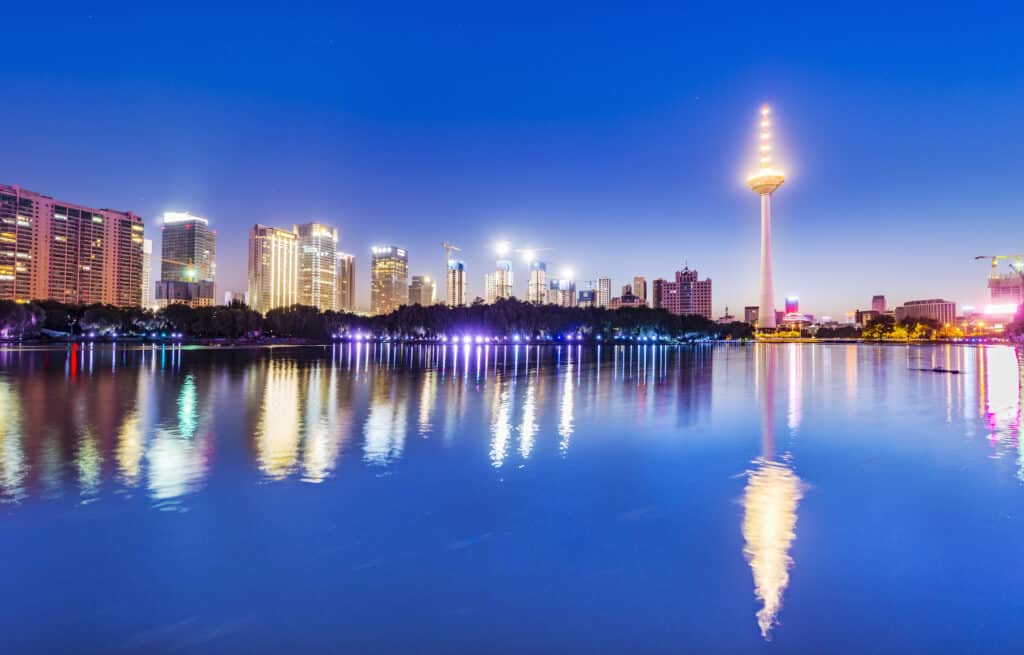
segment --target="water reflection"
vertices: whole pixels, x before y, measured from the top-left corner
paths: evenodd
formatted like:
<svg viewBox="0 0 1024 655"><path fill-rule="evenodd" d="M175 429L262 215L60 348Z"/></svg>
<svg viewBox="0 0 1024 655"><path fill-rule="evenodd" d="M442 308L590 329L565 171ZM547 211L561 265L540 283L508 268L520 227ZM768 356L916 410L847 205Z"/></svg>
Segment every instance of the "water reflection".
<svg viewBox="0 0 1024 655"><path fill-rule="evenodd" d="M754 468L748 472L743 501L744 514L742 526L744 553L753 573L755 596L763 605L756 615L762 637L770 639L772 628L777 622L793 561L789 553L796 536L797 507L802 496L800 481L786 461L776 458L775 423L775 371L779 348L759 343L757 356L761 362L761 456L754 461ZM799 429L801 375L800 356L792 351L787 353L789 361L788 416L790 430Z"/></svg>

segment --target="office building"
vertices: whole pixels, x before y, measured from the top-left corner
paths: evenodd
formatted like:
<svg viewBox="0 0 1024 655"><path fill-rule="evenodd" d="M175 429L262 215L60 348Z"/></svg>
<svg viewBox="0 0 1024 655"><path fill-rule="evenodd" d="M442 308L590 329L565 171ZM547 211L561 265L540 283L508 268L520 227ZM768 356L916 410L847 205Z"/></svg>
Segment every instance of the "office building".
<svg viewBox="0 0 1024 655"><path fill-rule="evenodd" d="M619 297L612 298L609 308L613 310L623 308L637 308L646 306L646 302L641 298L629 292L630 293L624 293ZM625 288L631 288L631 285L625 285Z"/></svg>
<svg viewBox="0 0 1024 655"><path fill-rule="evenodd" d="M676 315L700 315L712 320L712 284L711 279L700 280L696 270L686 267L681 271L677 271L673 282L666 281L662 285L660 303L661 307Z"/></svg>
<svg viewBox="0 0 1024 655"><path fill-rule="evenodd" d="M854 320L856 324L862 327L867 327L871 321L881 316L882 313L873 309L871 310L856 310L854 314Z"/></svg>
<svg viewBox="0 0 1024 655"><path fill-rule="evenodd" d="M577 291L577 306L583 308L597 307L597 290L593 289L581 289Z"/></svg>
<svg viewBox="0 0 1024 655"><path fill-rule="evenodd" d="M746 306L744 309L744 322L750 325L755 325L758 323L759 311L759 306Z"/></svg>
<svg viewBox="0 0 1024 655"><path fill-rule="evenodd" d="M633 281L632 290L633 294L644 300L646 305L648 298L647 282L644 276L634 276Z"/></svg>
<svg viewBox="0 0 1024 655"><path fill-rule="evenodd" d="M142 287L141 292L141 304L145 307L153 307L155 299L155 287L152 275L152 264L153 244L151 239L143 239L143 246L141 282Z"/></svg>
<svg viewBox="0 0 1024 655"><path fill-rule="evenodd" d="M599 277L597 281L597 305L600 307L607 307L610 305L611 297L612 282L610 277Z"/></svg>
<svg viewBox="0 0 1024 655"><path fill-rule="evenodd" d="M436 287L433 281L429 276L418 275L412 277L408 292L408 305L414 305L429 306L435 304L436 300Z"/></svg>
<svg viewBox="0 0 1024 655"><path fill-rule="evenodd" d="M667 281L663 278L657 278L652 281L651 290L651 307L658 309L664 309L664 286Z"/></svg>
<svg viewBox="0 0 1024 655"><path fill-rule="evenodd" d="M370 270L371 282L371 313L377 315L393 312L406 302L408 298L408 255L405 249L394 246L377 246L372 249Z"/></svg>
<svg viewBox="0 0 1024 655"><path fill-rule="evenodd" d="M463 261L451 259L448 261L446 275L446 304L450 307L466 306L467 302L467 284L465 266Z"/></svg>
<svg viewBox="0 0 1024 655"><path fill-rule="evenodd" d="M291 306L298 303L298 238L295 232L257 224L251 229L249 237L248 286L247 295L251 309L264 314L272 309Z"/></svg>
<svg viewBox="0 0 1024 655"><path fill-rule="evenodd" d="M785 314L799 313L799 298L794 296L787 296L785 299Z"/></svg>
<svg viewBox="0 0 1024 655"><path fill-rule="evenodd" d="M926 299L906 302L895 310L895 317L897 322L909 319L930 319L936 321L940 324L954 324L956 316L956 306L955 302L939 299Z"/></svg>
<svg viewBox="0 0 1024 655"><path fill-rule="evenodd" d="M144 234L142 219L134 213L92 208L65 202L14 186L0 185L0 300L23 302L48 299L71 304L105 303L124 307L141 305Z"/></svg>
<svg viewBox="0 0 1024 655"><path fill-rule="evenodd" d="M298 302L303 305L313 306L322 311L334 310L336 306L336 282L337 248L338 234L337 229L321 223L313 222L294 226L293 231L298 235Z"/></svg>
<svg viewBox="0 0 1024 655"><path fill-rule="evenodd" d="M505 260L500 260L496 262L496 271L489 273L485 276L485 301L490 304L495 302L500 299L507 299L513 297L513 274L511 261Z"/></svg>
<svg viewBox="0 0 1024 655"><path fill-rule="evenodd" d="M884 295L873 295L871 303L871 309L879 314L883 314L887 311L886 299Z"/></svg>
<svg viewBox="0 0 1024 655"><path fill-rule="evenodd" d="M337 312L355 312L355 255L339 251L336 256L336 279L335 283L336 297L335 305Z"/></svg>
<svg viewBox="0 0 1024 655"><path fill-rule="evenodd" d="M527 302L534 303L543 303L547 301L548 286L546 274L546 264L542 261L531 261L528 281Z"/></svg>
<svg viewBox="0 0 1024 655"><path fill-rule="evenodd" d="M553 304L565 307L575 307L577 299L575 281L567 279L548 279L548 291L546 295L546 303Z"/></svg>
<svg viewBox="0 0 1024 655"><path fill-rule="evenodd" d="M210 230L208 219L185 212L165 212L163 217L160 284L156 286L156 305L162 307L176 303L186 303L193 307L213 305L216 264L216 234Z"/></svg>

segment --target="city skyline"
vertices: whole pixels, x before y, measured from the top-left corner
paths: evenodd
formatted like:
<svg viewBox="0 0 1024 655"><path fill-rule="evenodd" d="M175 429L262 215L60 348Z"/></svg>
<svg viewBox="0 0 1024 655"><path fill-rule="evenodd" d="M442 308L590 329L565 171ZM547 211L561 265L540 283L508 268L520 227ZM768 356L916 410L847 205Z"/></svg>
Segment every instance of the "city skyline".
<svg viewBox="0 0 1024 655"><path fill-rule="evenodd" d="M362 37L337 14L320 20L246 18L250 34L280 36L289 56L230 50L217 21L195 26L173 16L126 30L131 12L109 10L65 16L45 26L47 36L87 30L94 39L115 38L139 54L127 61L116 52L91 49L73 59L32 49L44 26L29 24L0 46L11 65L2 76L20 89L20 101L5 114L13 157L0 161L0 180L85 204L129 209L144 218L156 253L161 249L154 219L166 211L184 209L209 218L220 234L218 289L245 288L246 232L254 222L284 226L321 220L340 229L339 248L356 255L362 276L373 245L397 243L410 252L410 271L443 280L445 271L435 251L439 238L462 243L470 298L484 295L484 274L493 267L493 241L556 248L544 257L553 269L571 265L583 280L609 275L618 285L638 274L650 280L672 273L687 259L716 281L715 311L757 304L757 202L744 187L752 108L767 100L781 117L780 147L793 180L775 204L775 297L798 295L810 312L837 317L882 292L896 302L938 296L979 307L987 297L984 266L971 257L997 250L1004 233L1013 231L1020 212L1011 164L1022 147L1012 109L1020 105L1019 69L999 38L1015 22L995 12L974 20L975 31L951 30L961 22L942 10L922 16L848 17L838 32L806 38L804 26L819 19L794 5L757 25L756 39L742 29L709 46L699 28L723 17L712 10L664 10L645 18L626 15L579 24L567 10L544 14L550 29L568 38L554 39L530 11L504 19L502 37L484 46L465 36L493 23L486 13L460 11L460 28L447 24L446 14L365 15ZM70 122L50 98L88 91L134 102L80 107ZM393 31L425 20L440 34L414 66L406 55L426 46L419 36L400 44ZM506 58L512 36L537 40L527 62ZM144 46L184 32L197 47L171 52ZM475 51L469 70L433 73L435 65L465 57ZM954 67L925 54L937 47L967 53ZM368 57L387 73L385 86L351 62ZM871 38L871 53L844 46L856 38ZM356 306L369 308L369 289L359 282ZM186 107L175 101L184 91L194 99ZM529 274L515 261L517 283ZM501 81L479 73L495 68ZM962 230L979 221L987 230ZM626 224L631 238L617 238Z"/></svg>

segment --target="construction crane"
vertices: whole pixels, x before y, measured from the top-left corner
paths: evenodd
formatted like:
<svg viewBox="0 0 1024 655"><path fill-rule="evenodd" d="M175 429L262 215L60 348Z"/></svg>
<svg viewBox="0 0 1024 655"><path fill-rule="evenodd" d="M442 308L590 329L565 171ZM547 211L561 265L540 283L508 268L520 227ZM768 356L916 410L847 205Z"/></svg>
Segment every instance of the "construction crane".
<svg viewBox="0 0 1024 655"><path fill-rule="evenodd" d="M1024 255L983 255L974 257L975 260L991 260L992 274L996 274L996 270L998 266L999 260L1012 260L1008 262L1015 271L1024 275Z"/></svg>
<svg viewBox="0 0 1024 655"><path fill-rule="evenodd" d="M445 241L440 244L445 250L445 265L447 268L449 260L451 262L451 255L452 251L456 251L461 252L463 249L446 241Z"/></svg>
<svg viewBox="0 0 1024 655"><path fill-rule="evenodd" d="M983 255L974 257L975 260L991 260L991 270L988 284L991 304L986 307L986 312L1014 314L1024 299L1024 255ZM998 275L998 265L1000 260L1007 260L1011 268L1018 277L1016 284L1012 283L1012 277Z"/></svg>

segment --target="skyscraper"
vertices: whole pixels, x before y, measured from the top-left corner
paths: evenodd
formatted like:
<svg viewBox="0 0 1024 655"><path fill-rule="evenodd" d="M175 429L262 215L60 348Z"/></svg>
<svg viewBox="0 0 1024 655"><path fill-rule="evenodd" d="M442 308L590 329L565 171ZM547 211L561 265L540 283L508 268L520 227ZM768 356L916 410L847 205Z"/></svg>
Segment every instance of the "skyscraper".
<svg viewBox="0 0 1024 655"><path fill-rule="evenodd" d="M546 302L548 289L546 273L546 265L544 261L535 260L530 262L527 295L527 302L534 303L542 303Z"/></svg>
<svg viewBox="0 0 1024 655"><path fill-rule="evenodd" d="M418 304L425 307L433 305L436 301L436 287L434 281L428 276L418 275L413 277L409 286L408 299L408 305L414 305Z"/></svg>
<svg viewBox="0 0 1024 655"><path fill-rule="evenodd" d="M294 226L293 231L298 235L298 303L316 307L322 311L334 310L336 306L336 284L337 246L338 236L337 229L317 222L313 222Z"/></svg>
<svg viewBox="0 0 1024 655"><path fill-rule="evenodd" d="M610 303L612 295L611 296L612 282L610 277L599 277L597 281L596 296L597 307L608 307Z"/></svg>
<svg viewBox="0 0 1024 655"><path fill-rule="evenodd" d="M463 261L453 259L448 260L446 286L446 304L451 307L464 306L466 305L467 288L465 266Z"/></svg>
<svg viewBox="0 0 1024 655"><path fill-rule="evenodd" d="M575 281L570 279L548 279L548 290L546 302L550 304L554 304L565 307L575 307L578 300Z"/></svg>
<svg viewBox="0 0 1024 655"><path fill-rule="evenodd" d="M50 299L73 304L105 303L120 306L137 306L141 304L144 230L142 219L133 213L91 208L62 201L14 186L0 185L0 289L0 300L28 301Z"/></svg>
<svg viewBox="0 0 1024 655"><path fill-rule="evenodd" d="M250 306L255 310L264 314L271 309L290 306L298 303L298 238L295 232L257 224L251 229L249 238L248 289L247 293Z"/></svg>
<svg viewBox="0 0 1024 655"><path fill-rule="evenodd" d="M657 278L652 281L652 301L650 306L656 309L664 308L664 285L668 282L663 278Z"/></svg>
<svg viewBox="0 0 1024 655"><path fill-rule="evenodd" d="M647 283L644 276L634 276L632 290L633 290L633 294L641 298L646 303L648 299L647 288Z"/></svg>
<svg viewBox="0 0 1024 655"><path fill-rule="evenodd" d="M216 263L216 234L210 230L208 219L185 212L165 212L163 217L160 283L156 287L156 303L163 306L177 302L183 302L192 306L208 306L214 304L214 291Z"/></svg>
<svg viewBox="0 0 1024 655"><path fill-rule="evenodd" d="M873 295L872 300L871 307L873 311L881 313L886 313L886 299L884 295Z"/></svg>
<svg viewBox="0 0 1024 655"><path fill-rule="evenodd" d="M340 312L353 312L355 308L355 256L348 253L338 252L336 256L336 279L335 283L336 297L336 310Z"/></svg>
<svg viewBox="0 0 1024 655"><path fill-rule="evenodd" d="M776 325L774 304L771 256L771 194L784 183L785 177L782 171L772 168L772 149L770 107L766 104L761 107L759 130L759 170L747 179L748 187L760 196L761 202L761 264L759 316L759 327L763 329L773 329Z"/></svg>
<svg viewBox="0 0 1024 655"><path fill-rule="evenodd" d="M141 294L141 304L145 307L152 307L154 304L154 295L155 291L154 282L152 278L152 260L153 244L151 239L143 239L143 246L142 267L141 282L142 287Z"/></svg>
<svg viewBox="0 0 1024 655"><path fill-rule="evenodd" d="M496 270L492 273L488 273L485 277L485 299L487 303L493 303L500 299L513 297L513 274L511 261L505 260L500 260L496 262Z"/></svg>
<svg viewBox="0 0 1024 655"><path fill-rule="evenodd" d="M370 271L371 275L371 312L376 315L389 313L397 309L408 300L408 255L405 249L394 246L375 246L372 250Z"/></svg>
<svg viewBox="0 0 1024 655"><path fill-rule="evenodd" d="M684 266L684 269L675 273L675 280L671 282L665 281L662 285L661 307L676 315L699 315L712 319L712 284L711 279L699 280L697 271Z"/></svg>

